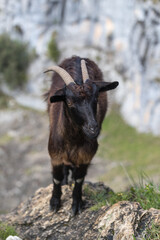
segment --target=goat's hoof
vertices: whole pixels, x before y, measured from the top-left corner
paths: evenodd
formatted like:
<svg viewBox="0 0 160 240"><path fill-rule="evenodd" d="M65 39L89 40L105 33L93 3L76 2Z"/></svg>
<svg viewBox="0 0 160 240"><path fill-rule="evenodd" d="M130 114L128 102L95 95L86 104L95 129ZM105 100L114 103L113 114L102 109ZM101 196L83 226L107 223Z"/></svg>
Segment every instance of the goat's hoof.
<svg viewBox="0 0 160 240"><path fill-rule="evenodd" d="M50 201L50 209L55 213L59 211L57 210L59 210L61 206L60 201L61 200L53 197L52 197Z"/></svg>
<svg viewBox="0 0 160 240"><path fill-rule="evenodd" d="M72 217L76 216L78 214L82 213L83 209L83 201L78 201L80 202L76 202L72 204Z"/></svg>

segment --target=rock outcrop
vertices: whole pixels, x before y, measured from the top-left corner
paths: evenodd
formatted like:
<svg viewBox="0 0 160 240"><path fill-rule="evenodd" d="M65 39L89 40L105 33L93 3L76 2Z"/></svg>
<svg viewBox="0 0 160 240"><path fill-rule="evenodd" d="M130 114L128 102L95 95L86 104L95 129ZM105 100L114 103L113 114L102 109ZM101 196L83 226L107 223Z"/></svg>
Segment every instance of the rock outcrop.
<svg viewBox="0 0 160 240"><path fill-rule="evenodd" d="M70 211L71 203L72 186L63 186L62 205L61 209L55 215L49 208L49 200L51 196L52 184L47 187L37 190L34 196L30 198L25 202L20 204L12 213L0 216L0 221L2 221L15 226L17 232L22 239L29 240L34 239L38 240L42 239L53 240L72 240L70 239L78 240L83 239L87 240L104 239L126 240L133 239L133 235L137 239L142 239L141 236L145 236L145 230L154 223L156 224L160 224L160 210L153 209L145 210L142 209L139 203L126 201L117 203L112 206L107 205L95 210L91 208L95 203L93 198L87 196L86 190L84 193L84 201L85 203L83 212L75 217L71 217ZM111 190L100 183L92 184L88 183L83 186L99 195L101 191L105 192L107 200L107 194Z"/></svg>

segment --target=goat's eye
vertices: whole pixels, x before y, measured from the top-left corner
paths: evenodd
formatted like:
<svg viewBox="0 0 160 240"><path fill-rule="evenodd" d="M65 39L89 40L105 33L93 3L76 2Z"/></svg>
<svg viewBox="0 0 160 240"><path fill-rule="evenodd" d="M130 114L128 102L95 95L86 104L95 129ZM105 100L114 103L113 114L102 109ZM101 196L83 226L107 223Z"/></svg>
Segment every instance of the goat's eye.
<svg viewBox="0 0 160 240"><path fill-rule="evenodd" d="M67 104L69 107L73 106L73 102L71 100L67 100Z"/></svg>

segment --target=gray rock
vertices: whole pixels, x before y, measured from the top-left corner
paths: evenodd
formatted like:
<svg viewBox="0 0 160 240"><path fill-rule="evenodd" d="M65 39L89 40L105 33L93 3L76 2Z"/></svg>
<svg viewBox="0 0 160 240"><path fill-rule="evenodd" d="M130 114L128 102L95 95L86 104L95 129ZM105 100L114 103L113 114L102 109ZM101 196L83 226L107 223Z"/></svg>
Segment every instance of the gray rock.
<svg viewBox="0 0 160 240"><path fill-rule="evenodd" d="M157 210L152 208L148 210L143 210L138 202L134 202L122 201L124 202L119 202L110 207L103 215L99 220L98 228L101 229L101 236L106 238L104 239L111 239L122 240L133 239L133 235L137 239L142 239L142 236L144 236L147 227L151 227L154 221L155 224L159 224L160 218L160 210Z"/></svg>
<svg viewBox="0 0 160 240"><path fill-rule="evenodd" d="M89 208L95 204L94 200L92 199L84 193L84 197L85 205L82 213L73 218L70 214L72 190L72 186L62 186L62 207L55 215L49 208L49 200L51 196L52 189L52 185L47 186L49 187L37 190L33 197L22 203L13 211L9 214L0 216L0 221L2 221L15 226L17 232L22 239L30 240L33 239L38 240L43 239L62 240L70 240L72 239L77 240L81 239L88 240L102 239L129 240L133 238L133 234L138 239L142 239L145 230L153 224L159 224L160 218L160 210L153 209L145 210L142 209L139 203L126 201L117 203L110 207L107 205L102 207L95 211L94 211ZM99 194L102 191L106 193L106 198L110 189L106 187L101 183L93 184L89 183L85 186L93 193Z"/></svg>

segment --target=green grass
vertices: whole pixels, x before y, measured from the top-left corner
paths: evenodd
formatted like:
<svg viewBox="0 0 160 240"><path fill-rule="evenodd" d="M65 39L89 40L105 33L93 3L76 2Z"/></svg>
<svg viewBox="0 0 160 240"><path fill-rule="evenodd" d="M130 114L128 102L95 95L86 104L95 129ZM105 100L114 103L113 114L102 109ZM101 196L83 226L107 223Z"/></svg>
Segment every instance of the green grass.
<svg viewBox="0 0 160 240"><path fill-rule="evenodd" d="M108 193L105 189L103 190L97 190L92 188L88 185L84 185L84 195L88 196L93 202L93 206L89 209L93 211L100 209L103 206L108 205L112 205L120 201L126 201L139 202L142 208L145 209L155 208L156 209L160 209L160 185L156 185L147 178L145 176L141 176L139 179L139 184L132 183L132 187L131 187L127 190L123 192L119 192L115 193L110 190Z"/></svg>
<svg viewBox="0 0 160 240"><path fill-rule="evenodd" d="M18 236L13 226L10 226L1 222L0 225L0 238L1 240L5 240L9 235L14 236Z"/></svg>
<svg viewBox="0 0 160 240"><path fill-rule="evenodd" d="M93 206L90 207L91 212L92 211L96 211L100 209L101 207L106 205L107 203L107 194L105 190L100 191L98 190L93 189L88 185L84 185L84 190L83 188L84 194L85 195L90 198L93 202Z"/></svg>
<svg viewBox="0 0 160 240"><path fill-rule="evenodd" d="M10 98L10 97L5 94L1 91L1 90L0 88L0 109L4 109L7 108L9 104L8 105Z"/></svg>
<svg viewBox="0 0 160 240"><path fill-rule="evenodd" d="M5 134L1 136L0 139L0 145L4 145L10 142L10 141L14 138L8 135L9 134Z"/></svg>
<svg viewBox="0 0 160 240"><path fill-rule="evenodd" d="M124 168L128 175L132 175L134 177L139 172L145 172L149 176L159 175L160 146L160 137L156 137L151 134L145 134L139 133L133 128L127 125L121 117L117 110L110 113L105 119L103 123L102 130L102 137L99 142L99 146L98 155L105 160L109 160L111 162L115 162L118 166L112 169L104 176L100 179L106 182L111 181L114 177L119 176L124 176Z"/></svg>
<svg viewBox="0 0 160 240"><path fill-rule="evenodd" d="M104 190L98 190L98 191L90 187L90 185L84 185L84 195L88 197L92 200L93 204L93 206L91 206L89 210L91 211L95 211L99 210L102 206L106 206L106 205L110 206L120 201L130 201L139 202L142 208L144 209L148 209L153 208L160 209L160 185L158 186L154 185L150 180L143 176L141 176L139 182L138 186L133 181L132 185L134 185L128 190L124 192L120 192L116 193L109 191L108 193ZM156 225L155 223L152 223L151 226L148 225L143 233L142 240L159 240L160 238L160 225ZM135 235L132 240L136 239ZM143 183L146 182L148 183Z"/></svg>
<svg viewBox="0 0 160 240"><path fill-rule="evenodd" d="M22 138L21 136L21 141L22 143L30 141L32 138L31 136L23 136Z"/></svg>
<svg viewBox="0 0 160 240"><path fill-rule="evenodd" d="M144 237L143 235L142 240L159 240L160 238L160 226L156 225L153 223L150 227L146 228L144 235L143 233ZM133 240L136 240L136 238L137 237L133 236Z"/></svg>
<svg viewBox="0 0 160 240"><path fill-rule="evenodd" d="M118 202L121 201L130 201L139 202L142 208L144 209L148 209L153 208L160 209L160 185L158 186L155 185L151 182L147 183L149 184L141 185L136 185L132 187L127 191L126 192L110 193L110 195L108 199L109 204L113 205L113 204Z"/></svg>
<svg viewBox="0 0 160 240"><path fill-rule="evenodd" d="M159 240L160 238L160 224L159 226L154 224L152 224L152 226L146 229L145 238L144 236L143 240L147 240L145 239L150 240Z"/></svg>

